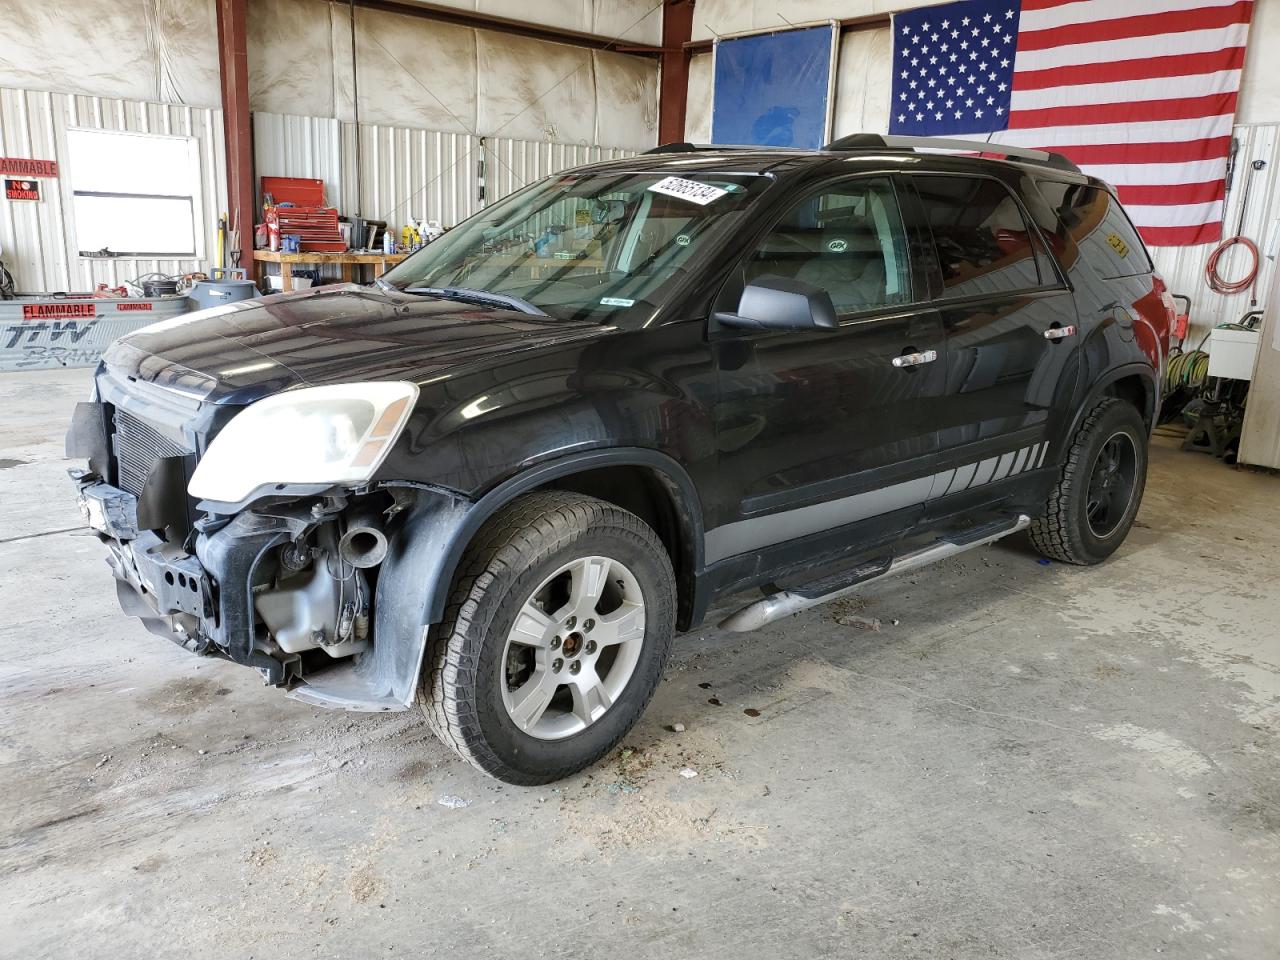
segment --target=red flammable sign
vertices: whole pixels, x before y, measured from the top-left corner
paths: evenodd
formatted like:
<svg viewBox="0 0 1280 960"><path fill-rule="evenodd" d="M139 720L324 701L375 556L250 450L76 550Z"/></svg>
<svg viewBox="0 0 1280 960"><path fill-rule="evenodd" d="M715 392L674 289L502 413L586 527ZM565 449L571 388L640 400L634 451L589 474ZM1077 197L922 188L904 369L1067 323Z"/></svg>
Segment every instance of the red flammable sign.
<svg viewBox="0 0 1280 960"><path fill-rule="evenodd" d="M55 178L59 175L56 161L25 158L0 157L0 175L24 177L40 177Z"/></svg>
<svg viewBox="0 0 1280 960"><path fill-rule="evenodd" d="M23 320L74 317L95 317L97 311L95 303L39 303L39 304L23 304Z"/></svg>

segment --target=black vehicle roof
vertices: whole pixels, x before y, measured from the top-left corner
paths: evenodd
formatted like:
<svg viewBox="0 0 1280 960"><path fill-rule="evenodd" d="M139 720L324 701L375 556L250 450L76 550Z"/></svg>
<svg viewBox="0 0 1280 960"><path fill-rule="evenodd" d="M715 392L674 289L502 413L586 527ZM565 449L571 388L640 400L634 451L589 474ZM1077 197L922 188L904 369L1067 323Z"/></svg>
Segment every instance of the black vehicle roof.
<svg viewBox="0 0 1280 960"><path fill-rule="evenodd" d="M664 148L628 157L589 165L578 170L658 173L668 175L699 173L783 175L821 168L883 170L887 167L913 171L929 171L978 174L992 172L993 166L1006 172L1013 169L1044 179L1106 187L1102 181L1077 171L1017 158L997 158L958 154L936 153L887 148L844 150L810 150L789 148L692 146L680 152Z"/></svg>

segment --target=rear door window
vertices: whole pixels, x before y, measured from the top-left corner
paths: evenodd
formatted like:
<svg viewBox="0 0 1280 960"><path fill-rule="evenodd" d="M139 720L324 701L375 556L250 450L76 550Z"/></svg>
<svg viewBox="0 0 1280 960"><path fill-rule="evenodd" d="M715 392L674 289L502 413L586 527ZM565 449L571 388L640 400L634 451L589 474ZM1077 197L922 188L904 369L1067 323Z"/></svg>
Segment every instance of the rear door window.
<svg viewBox="0 0 1280 960"><path fill-rule="evenodd" d="M1088 260L1107 279L1139 275L1150 272L1153 268L1143 242L1116 198L1107 190L1085 184L1075 184L1056 181L1039 181L1038 186L1057 218L1057 228L1073 240Z"/></svg>
<svg viewBox="0 0 1280 960"><path fill-rule="evenodd" d="M1042 277L1037 255L1040 247L1015 198L1007 187L995 179L948 175L913 175L912 180L916 185L932 235L942 276L944 296L955 297L1028 289L1055 282L1052 276Z"/></svg>

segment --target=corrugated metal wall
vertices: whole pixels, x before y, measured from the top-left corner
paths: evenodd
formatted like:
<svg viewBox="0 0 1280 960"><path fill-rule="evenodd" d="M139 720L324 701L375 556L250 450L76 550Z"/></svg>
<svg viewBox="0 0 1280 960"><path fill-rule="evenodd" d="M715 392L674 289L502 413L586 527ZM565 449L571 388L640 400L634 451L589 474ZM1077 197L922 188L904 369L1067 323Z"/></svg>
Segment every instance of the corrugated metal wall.
<svg viewBox="0 0 1280 960"><path fill-rule="evenodd" d="M360 124L359 201L357 205L356 126L333 119L254 113L255 159L258 175L315 177L325 180L328 199L344 214L387 220L397 228L409 220L436 219L451 227L480 209L481 160L483 156L484 202L492 202L542 177L573 166L633 155L636 151L619 148L531 141L492 137L482 138L467 135L374 124Z"/></svg>
<svg viewBox="0 0 1280 960"><path fill-rule="evenodd" d="M1252 161L1263 160L1267 166L1253 174L1242 233L1257 244L1261 253L1261 267L1256 286L1260 310L1272 285L1280 229L1280 125L1238 125L1234 132L1239 144L1232 184L1227 198L1224 237L1235 234ZM1190 348L1196 346L1210 329L1219 323L1238 320L1249 308L1249 292L1226 296L1211 292L1205 281L1206 262L1214 245L1150 249L1157 266L1173 293L1189 295L1192 299L1191 326L1187 339ZM1247 254L1237 246L1219 262L1219 272L1228 280L1242 277L1247 269Z"/></svg>
<svg viewBox="0 0 1280 960"><path fill-rule="evenodd" d="M0 238L4 259L19 289L26 292L92 290L99 281L115 286L147 272L182 273L208 269L209 258L214 255L218 213L226 208L225 152L220 111L186 106L0 88L0 155L54 160L59 163L59 179L41 181L42 199L38 202L5 202L0 208ZM196 138L200 149L200 200L197 211L197 230L202 242L201 256L193 259L83 258L77 255L69 173L66 130L77 128L145 132Z"/></svg>
<svg viewBox="0 0 1280 960"><path fill-rule="evenodd" d="M585 164L633 156L637 151L619 148L518 140L503 138L487 138L486 143L486 172L488 199L493 200L507 195L535 181L558 171Z"/></svg>
<svg viewBox="0 0 1280 960"><path fill-rule="evenodd" d="M360 124L359 200L357 204L356 149L356 125L343 123L344 159L343 212L385 221L399 229L407 220L436 219L450 227L479 209L478 184L480 139L469 135L372 124Z"/></svg>

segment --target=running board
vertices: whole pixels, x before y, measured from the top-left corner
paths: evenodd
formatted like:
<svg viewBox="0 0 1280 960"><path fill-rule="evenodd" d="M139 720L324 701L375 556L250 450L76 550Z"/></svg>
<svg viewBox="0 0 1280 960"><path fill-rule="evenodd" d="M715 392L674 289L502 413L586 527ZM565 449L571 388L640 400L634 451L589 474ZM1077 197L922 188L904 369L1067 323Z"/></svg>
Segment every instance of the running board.
<svg viewBox="0 0 1280 960"><path fill-rule="evenodd" d="M910 571L992 542L1029 527L1031 521L1028 515L1020 515L1012 520L1002 520L939 539L929 545L896 558L886 564L873 562L856 568L840 578L840 586L822 594L814 590L815 584L776 593L746 606L726 618L719 624L720 628L735 632L747 632L757 629L781 618L853 593L866 584ZM823 587L832 586L833 577L820 582Z"/></svg>

